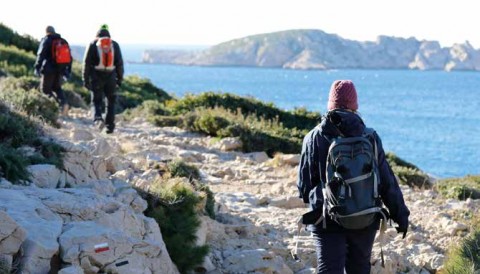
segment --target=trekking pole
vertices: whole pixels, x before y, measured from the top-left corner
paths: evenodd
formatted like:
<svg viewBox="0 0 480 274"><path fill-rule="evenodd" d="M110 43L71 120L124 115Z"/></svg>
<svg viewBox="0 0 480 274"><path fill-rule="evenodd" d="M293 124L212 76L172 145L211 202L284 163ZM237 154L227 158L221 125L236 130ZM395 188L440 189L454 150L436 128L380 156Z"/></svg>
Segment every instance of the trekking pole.
<svg viewBox="0 0 480 274"><path fill-rule="evenodd" d="M301 260L298 256L298 247L300 234L303 224L303 216L300 216L297 222L297 234L296 238L294 235L295 242L295 246L293 250L292 249L291 254L293 258L296 262L301 262Z"/></svg>

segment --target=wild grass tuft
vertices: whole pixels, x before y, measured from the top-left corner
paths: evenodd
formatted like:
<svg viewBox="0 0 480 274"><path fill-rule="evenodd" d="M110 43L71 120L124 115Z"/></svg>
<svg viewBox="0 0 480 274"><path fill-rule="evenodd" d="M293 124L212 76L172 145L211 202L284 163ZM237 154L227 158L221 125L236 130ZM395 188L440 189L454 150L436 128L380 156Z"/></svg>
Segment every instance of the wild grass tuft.
<svg viewBox="0 0 480 274"><path fill-rule="evenodd" d="M442 273L453 274L473 274L480 273L480 229L477 229L460 244L450 250L447 256Z"/></svg>

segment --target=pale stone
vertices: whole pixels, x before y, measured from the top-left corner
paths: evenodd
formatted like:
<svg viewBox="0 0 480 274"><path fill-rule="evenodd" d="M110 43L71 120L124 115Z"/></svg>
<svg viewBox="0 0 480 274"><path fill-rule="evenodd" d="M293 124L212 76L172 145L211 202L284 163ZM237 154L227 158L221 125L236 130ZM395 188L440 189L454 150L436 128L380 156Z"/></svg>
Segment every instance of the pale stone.
<svg viewBox="0 0 480 274"><path fill-rule="evenodd" d="M82 129L75 129L70 132L70 139L75 142L82 141L89 141L95 138L94 137L94 136L90 131Z"/></svg>
<svg viewBox="0 0 480 274"><path fill-rule="evenodd" d="M63 223L61 218L56 215L39 200L28 197L20 190L6 189L0 190L0 208L4 208L8 215L21 227L25 230L27 238L23 242L22 247L24 254L21 259L20 264L24 273L47 273L50 268L50 260L58 251L58 244L57 239L60 235ZM34 191L43 191L38 188L26 187Z"/></svg>
<svg viewBox="0 0 480 274"><path fill-rule="evenodd" d="M0 254L5 255L15 255L26 238L26 231L21 227L4 211L0 209Z"/></svg>
<svg viewBox="0 0 480 274"><path fill-rule="evenodd" d="M243 147L243 144L239 138L235 137L228 137L222 139L216 143L215 143L213 147L216 148L217 148L223 151L231 151L239 149Z"/></svg>
<svg viewBox="0 0 480 274"><path fill-rule="evenodd" d="M280 162L281 163L287 165L296 166L299 164L300 160L300 155L298 154L279 154L275 156Z"/></svg>
<svg viewBox="0 0 480 274"><path fill-rule="evenodd" d="M266 153L262 151L261 152L257 152L247 153L246 156L247 156L254 161L258 163L261 163L265 162L270 159Z"/></svg>
<svg viewBox="0 0 480 274"><path fill-rule="evenodd" d="M33 183L39 187L46 188L56 188L59 183L60 179L61 173L54 165L46 164L39 164L33 165L28 166L28 170L31 174L31 179L32 183Z"/></svg>
<svg viewBox="0 0 480 274"><path fill-rule="evenodd" d="M70 266L63 268L57 273L60 274L84 274L84 273L83 269L79 266Z"/></svg>

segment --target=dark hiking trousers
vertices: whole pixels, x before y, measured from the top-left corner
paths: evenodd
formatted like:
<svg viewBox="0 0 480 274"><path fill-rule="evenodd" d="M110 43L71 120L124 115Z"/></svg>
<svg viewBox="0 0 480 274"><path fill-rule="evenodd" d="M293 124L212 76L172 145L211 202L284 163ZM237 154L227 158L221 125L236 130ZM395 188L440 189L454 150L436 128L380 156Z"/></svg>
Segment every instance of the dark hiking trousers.
<svg viewBox="0 0 480 274"><path fill-rule="evenodd" d="M342 274L346 273L351 274L369 274L371 267L370 261L371 253L376 233L376 230L365 230L363 231L358 231L317 233L313 233L315 241L317 254L317 273L326 274Z"/></svg>
<svg viewBox="0 0 480 274"><path fill-rule="evenodd" d="M43 93L52 98L54 98L61 107L65 105L66 103L66 98L64 93L61 87L63 79L61 73L54 72L52 73L43 74L41 80L40 86ZM54 96L53 92L55 92L56 96Z"/></svg>
<svg viewBox="0 0 480 274"><path fill-rule="evenodd" d="M107 129L112 130L115 128L115 112L116 90L116 81L114 73L106 73L96 72L96 77L92 84L92 101L94 117L94 120L103 120L102 116L104 103L104 97L107 98L105 122Z"/></svg>

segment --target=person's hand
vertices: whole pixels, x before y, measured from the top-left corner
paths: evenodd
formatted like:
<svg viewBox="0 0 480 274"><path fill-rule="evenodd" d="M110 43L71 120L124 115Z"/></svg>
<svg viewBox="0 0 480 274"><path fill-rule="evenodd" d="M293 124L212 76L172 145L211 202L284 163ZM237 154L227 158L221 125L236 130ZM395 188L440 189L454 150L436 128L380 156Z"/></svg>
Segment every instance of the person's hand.
<svg viewBox="0 0 480 274"><path fill-rule="evenodd" d="M405 239L408 229L408 225L404 226L406 225L401 225L403 226L399 226L395 227L397 231L398 234L403 233L402 239Z"/></svg>
<svg viewBox="0 0 480 274"><path fill-rule="evenodd" d="M36 77L40 77L40 71L37 69L34 70L34 74Z"/></svg>
<svg viewBox="0 0 480 274"><path fill-rule="evenodd" d="M118 87L121 87L122 83L122 79L117 79L117 83L116 81Z"/></svg>
<svg viewBox="0 0 480 274"><path fill-rule="evenodd" d="M84 82L84 87L89 90L91 89L91 86L89 82L87 81Z"/></svg>

